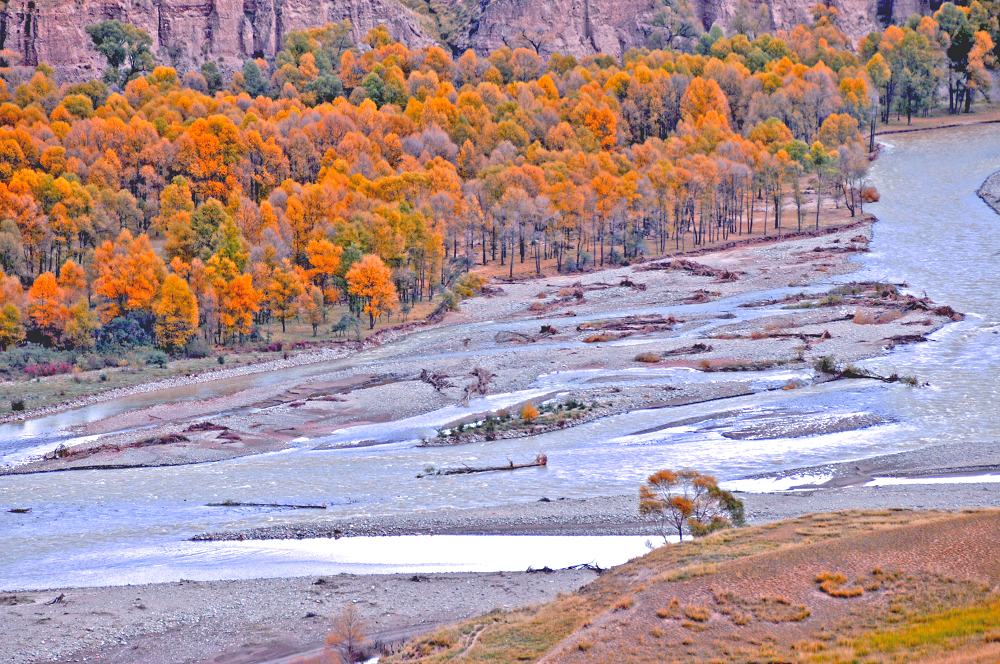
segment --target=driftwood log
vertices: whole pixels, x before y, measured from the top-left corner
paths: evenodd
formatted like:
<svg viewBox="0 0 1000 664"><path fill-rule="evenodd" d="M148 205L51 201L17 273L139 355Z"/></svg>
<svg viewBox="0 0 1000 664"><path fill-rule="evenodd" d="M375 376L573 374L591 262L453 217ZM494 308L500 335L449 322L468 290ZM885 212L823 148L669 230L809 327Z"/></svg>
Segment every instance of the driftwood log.
<svg viewBox="0 0 1000 664"><path fill-rule="evenodd" d="M465 466L453 468L436 469L425 473L417 474L418 478L433 476L458 475L471 474L489 472L511 471L520 469L536 467L543 467L547 466L547 456L539 453L533 461L526 463L516 464L512 461L508 461L508 465L481 467L475 467Z"/></svg>

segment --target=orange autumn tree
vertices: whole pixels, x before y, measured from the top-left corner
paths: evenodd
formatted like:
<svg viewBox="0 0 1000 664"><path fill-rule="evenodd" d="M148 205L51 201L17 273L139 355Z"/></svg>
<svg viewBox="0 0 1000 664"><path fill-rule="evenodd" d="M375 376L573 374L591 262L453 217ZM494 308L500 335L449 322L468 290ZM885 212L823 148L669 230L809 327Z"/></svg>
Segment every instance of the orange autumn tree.
<svg viewBox="0 0 1000 664"><path fill-rule="evenodd" d="M56 277L52 272L44 272L36 278L28 292L28 313L35 327L45 335L54 341L59 341L69 316L69 311L65 304L65 291L58 285Z"/></svg>
<svg viewBox="0 0 1000 664"><path fill-rule="evenodd" d="M130 311L149 310L158 293L165 271L164 263L155 252L146 234L135 237L127 230L123 230L114 243L106 241L95 250L94 261L97 277L94 282L94 292L106 300L102 309L102 319L107 322Z"/></svg>
<svg viewBox="0 0 1000 664"><path fill-rule="evenodd" d="M674 533L682 541L686 528L693 536L700 536L725 527L742 525L744 521L744 511L742 502L727 491L720 489L714 477L691 470L674 471L662 470L650 475L640 488L639 499L640 514L658 517L664 540Z"/></svg>
<svg viewBox="0 0 1000 664"><path fill-rule="evenodd" d="M153 312L155 316L155 332L157 343L164 350L175 351L183 347L196 334L199 320L199 313L197 301L187 282L176 274L169 274L164 281L160 296L153 306Z"/></svg>
<svg viewBox="0 0 1000 664"><path fill-rule="evenodd" d="M377 319L387 312L394 310L398 303L398 297L396 289L391 277L391 271L377 255L368 254L351 266L346 275L349 294L359 299L362 303L361 310L369 315L370 329L374 328Z"/></svg>
<svg viewBox="0 0 1000 664"><path fill-rule="evenodd" d="M243 336L249 334L253 328L254 315L259 312L262 293L253 286L251 274L241 274L224 286L220 303L219 321L228 336Z"/></svg>
<svg viewBox="0 0 1000 664"><path fill-rule="evenodd" d="M334 277L340 269L343 252L343 248L326 239L318 239L310 241L306 248L308 260L312 268L308 271L314 282L321 290L326 304L336 301L338 296L337 290L332 283Z"/></svg>

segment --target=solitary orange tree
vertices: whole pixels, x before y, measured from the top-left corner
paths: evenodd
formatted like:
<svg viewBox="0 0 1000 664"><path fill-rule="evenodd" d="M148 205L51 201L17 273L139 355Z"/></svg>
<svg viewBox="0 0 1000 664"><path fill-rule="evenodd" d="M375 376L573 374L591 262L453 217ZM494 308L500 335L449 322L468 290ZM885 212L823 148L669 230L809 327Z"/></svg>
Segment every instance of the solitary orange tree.
<svg viewBox="0 0 1000 664"><path fill-rule="evenodd" d="M374 328L376 320L384 313L395 309L398 302L397 292L391 277L391 271L377 255L369 254L351 266L346 275L348 286L348 293L360 299L364 303L361 310L369 315L370 329Z"/></svg>
<svg viewBox="0 0 1000 664"><path fill-rule="evenodd" d="M640 488L639 507L641 514L658 516L664 540L674 533L682 540L685 528L694 536L701 536L722 528L742 525L744 521L743 503L729 492L720 489L714 477L691 470L674 471L662 470L649 476Z"/></svg>

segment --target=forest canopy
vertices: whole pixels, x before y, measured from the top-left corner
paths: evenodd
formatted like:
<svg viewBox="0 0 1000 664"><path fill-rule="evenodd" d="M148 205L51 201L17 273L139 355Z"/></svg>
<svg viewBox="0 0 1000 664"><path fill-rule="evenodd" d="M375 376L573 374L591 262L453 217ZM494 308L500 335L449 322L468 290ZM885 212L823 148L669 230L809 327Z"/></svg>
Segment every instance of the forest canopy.
<svg viewBox="0 0 1000 664"><path fill-rule="evenodd" d="M688 40L690 47L631 51L622 58L554 55L545 59L528 46L454 56L438 46L410 50L377 27L355 46L346 23L288 33L275 61L251 60L227 77L213 63L184 73L154 63L148 34L112 20L87 29L108 64L103 79L60 86L45 64L26 74L14 67L0 71L0 345L6 349L25 342L74 350L146 343L179 354L195 343L229 344L256 337L261 325L301 318L318 329L331 306L342 301L373 327L380 317L441 294L458 273L478 265L552 261L558 271L575 271L703 243L777 222L791 199L802 227L803 181L814 189L817 219L823 193L859 207L876 124L896 114L910 118L944 103L951 112L970 112L989 90L999 28L995 4L974 2L967 6L943 5L936 13L873 33L854 45L836 26L835 10L817 5L812 24L769 35L754 22L728 37L717 29Z"/></svg>

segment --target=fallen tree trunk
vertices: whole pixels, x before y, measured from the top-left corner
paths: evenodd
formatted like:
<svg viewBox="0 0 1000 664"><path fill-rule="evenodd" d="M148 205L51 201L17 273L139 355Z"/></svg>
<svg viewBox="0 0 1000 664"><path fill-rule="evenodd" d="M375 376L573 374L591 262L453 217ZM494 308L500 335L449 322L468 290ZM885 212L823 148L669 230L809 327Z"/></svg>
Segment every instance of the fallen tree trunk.
<svg viewBox="0 0 1000 664"><path fill-rule="evenodd" d="M423 473L417 475L418 478L433 476L458 475L471 474L489 472L511 471L520 469L536 467L543 467L547 466L547 456L544 454L540 454L532 461L527 463L517 464L510 460L506 466L475 467L465 466L458 468L452 468L436 469Z"/></svg>
<svg viewBox="0 0 1000 664"><path fill-rule="evenodd" d="M300 509L327 509L326 505L300 504L261 503L253 502L240 502L228 500L220 503L210 503L205 506L212 507L268 507L277 508Z"/></svg>

